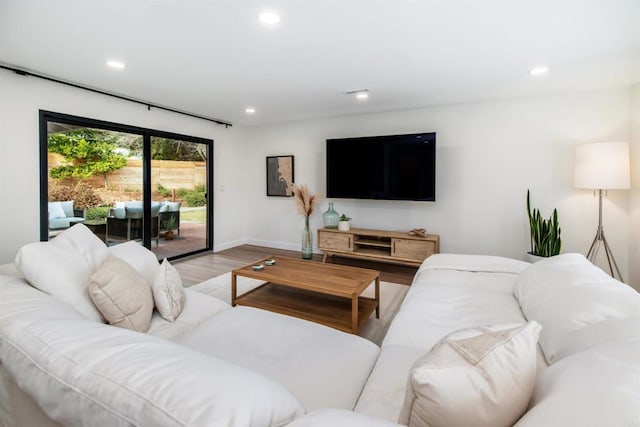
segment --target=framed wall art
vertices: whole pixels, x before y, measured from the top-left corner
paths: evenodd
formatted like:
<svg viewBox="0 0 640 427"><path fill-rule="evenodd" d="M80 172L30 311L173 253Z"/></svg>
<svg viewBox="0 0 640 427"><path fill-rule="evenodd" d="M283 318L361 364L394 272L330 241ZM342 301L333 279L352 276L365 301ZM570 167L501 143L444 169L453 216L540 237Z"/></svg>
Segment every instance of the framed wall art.
<svg viewBox="0 0 640 427"><path fill-rule="evenodd" d="M294 172L294 155L287 155L285 156L268 156L266 159L267 196L293 197Z"/></svg>

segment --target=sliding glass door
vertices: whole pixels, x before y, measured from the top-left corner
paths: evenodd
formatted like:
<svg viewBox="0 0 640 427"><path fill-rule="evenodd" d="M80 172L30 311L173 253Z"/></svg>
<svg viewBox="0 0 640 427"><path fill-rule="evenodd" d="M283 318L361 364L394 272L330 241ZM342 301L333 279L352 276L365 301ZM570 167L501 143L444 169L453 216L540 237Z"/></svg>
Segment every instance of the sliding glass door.
<svg viewBox="0 0 640 427"><path fill-rule="evenodd" d="M212 210L207 195L212 179L212 164L209 159L214 141L55 113L40 111L41 173L41 240L51 239L70 227L82 223L109 246L135 240L154 251L159 259L179 257L211 249L213 241L211 223Z"/></svg>
<svg viewBox="0 0 640 427"><path fill-rule="evenodd" d="M206 144L170 138L151 136L151 174L152 196L151 209L154 216L157 210L159 221L159 234L165 243L154 249L159 258L170 257L184 253L188 253L206 246L208 209L207 196L207 162L208 156Z"/></svg>

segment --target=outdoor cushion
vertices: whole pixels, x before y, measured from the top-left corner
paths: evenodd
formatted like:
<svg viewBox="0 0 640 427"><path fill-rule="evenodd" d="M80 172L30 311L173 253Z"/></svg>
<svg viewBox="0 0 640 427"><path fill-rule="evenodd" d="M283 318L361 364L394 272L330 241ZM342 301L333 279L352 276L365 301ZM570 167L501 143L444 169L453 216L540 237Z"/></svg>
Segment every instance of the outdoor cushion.
<svg viewBox="0 0 640 427"><path fill-rule="evenodd" d="M62 208L66 217L74 217L74 201L73 200L69 201L60 202Z"/></svg>
<svg viewBox="0 0 640 427"><path fill-rule="evenodd" d="M48 202L48 209L49 219L64 218L66 217L65 213L61 204L61 202Z"/></svg>
<svg viewBox="0 0 640 427"><path fill-rule="evenodd" d="M160 212L172 212L179 211L181 206L181 202L175 202L163 201L161 207Z"/></svg>

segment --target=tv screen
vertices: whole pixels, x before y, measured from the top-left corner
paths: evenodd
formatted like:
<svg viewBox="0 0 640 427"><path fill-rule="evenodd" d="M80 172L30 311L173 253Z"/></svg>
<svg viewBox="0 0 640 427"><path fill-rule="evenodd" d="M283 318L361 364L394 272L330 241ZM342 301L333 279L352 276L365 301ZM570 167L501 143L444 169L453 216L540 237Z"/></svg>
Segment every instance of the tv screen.
<svg viewBox="0 0 640 427"><path fill-rule="evenodd" d="M327 162L327 198L335 198L403 200L435 201L436 133L420 133L415 134L335 139L328 139L326 148Z"/></svg>

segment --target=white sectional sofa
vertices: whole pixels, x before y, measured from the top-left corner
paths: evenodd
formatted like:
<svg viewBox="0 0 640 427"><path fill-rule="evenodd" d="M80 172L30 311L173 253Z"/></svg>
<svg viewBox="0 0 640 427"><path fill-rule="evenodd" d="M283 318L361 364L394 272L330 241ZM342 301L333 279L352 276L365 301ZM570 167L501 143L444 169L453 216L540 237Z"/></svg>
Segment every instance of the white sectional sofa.
<svg viewBox="0 0 640 427"><path fill-rule="evenodd" d="M532 265L511 259L481 256L435 255L424 261L380 349L367 340L305 321L255 309L231 306L203 293L185 288L184 308L174 323L154 312L147 334L110 326L89 317L86 298L73 300L49 290L50 295L32 287L12 265L0 266L0 426L113 425L194 426L391 426L401 419L414 425L443 425L447 413L427 422L409 414L429 398L412 381L421 357L449 344L438 344L443 337L456 330L493 325L522 325L533 319L542 326L539 348L533 340L533 380L530 387L519 383L520 370L513 371L510 384L526 394L525 408L516 417L519 426L624 426L640 424L640 295L630 288L610 278L579 255L567 254ZM64 233L74 233L75 263L63 258L47 262L39 259L41 270L59 270L58 277L49 280L77 286L108 253L127 259L144 277L153 277L155 265L134 243L100 248L82 228L76 225ZM473 397L459 401L455 412L468 420L454 425L477 425L475 415L490 416L508 405L499 399L488 412L485 395L473 402ZM524 359L520 342L510 356L518 363ZM37 263L17 257L23 270ZM46 274L26 273L34 281L47 279ZM539 327L532 321L527 329L538 337ZM499 349L519 342L509 337ZM492 396L499 383L492 381L489 388ZM409 406L408 395L416 397Z"/></svg>

